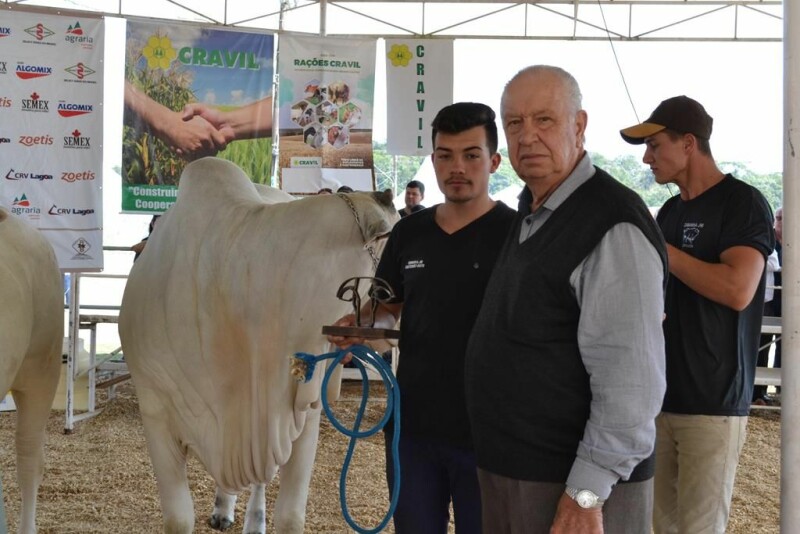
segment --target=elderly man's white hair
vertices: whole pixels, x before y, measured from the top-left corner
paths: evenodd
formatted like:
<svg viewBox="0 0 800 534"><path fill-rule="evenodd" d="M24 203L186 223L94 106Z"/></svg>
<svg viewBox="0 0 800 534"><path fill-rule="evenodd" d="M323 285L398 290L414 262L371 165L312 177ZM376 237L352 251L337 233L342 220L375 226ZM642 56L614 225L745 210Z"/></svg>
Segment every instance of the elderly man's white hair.
<svg viewBox="0 0 800 534"><path fill-rule="evenodd" d="M508 87L519 78L530 75L535 75L541 73L547 73L552 74L562 80L567 91L567 95L573 114L582 109L582 95L577 81L569 72L559 67L548 65L534 65L522 69L509 80L505 86L501 100L501 114L504 107Z"/></svg>

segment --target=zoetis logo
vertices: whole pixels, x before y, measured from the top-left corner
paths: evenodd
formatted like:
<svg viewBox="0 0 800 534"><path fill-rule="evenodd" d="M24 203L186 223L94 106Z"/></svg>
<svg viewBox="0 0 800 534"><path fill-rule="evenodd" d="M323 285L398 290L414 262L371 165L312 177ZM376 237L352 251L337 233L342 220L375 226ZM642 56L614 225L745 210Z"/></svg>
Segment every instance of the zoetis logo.
<svg viewBox="0 0 800 534"><path fill-rule="evenodd" d="M71 183L78 181L89 181L94 180L96 176L94 172L90 170L85 171L75 172L62 172L61 180Z"/></svg>
<svg viewBox="0 0 800 534"><path fill-rule="evenodd" d="M39 65L30 65L22 63L18 63L15 71L18 78L25 80L50 76L52 73L52 67Z"/></svg>
<svg viewBox="0 0 800 534"><path fill-rule="evenodd" d="M39 23L34 26L25 29L24 31L35 39L35 41L23 40L23 42L41 44L53 45L56 43L44 42L44 41L55 33L41 23Z"/></svg>
<svg viewBox="0 0 800 534"><path fill-rule="evenodd" d="M30 147L42 145L44 146L53 145L53 137L49 135L32 136L28 135L21 135L19 138L19 143L25 146Z"/></svg>
<svg viewBox="0 0 800 534"><path fill-rule="evenodd" d="M44 100L37 92L33 92L28 99L21 99L21 110L28 112L49 112L49 100Z"/></svg>
<svg viewBox="0 0 800 534"><path fill-rule="evenodd" d="M78 215L83 216L95 213L95 210L90 208L85 209L71 208L60 208L54 204L48 211L49 215L57 216L66 215Z"/></svg>
<svg viewBox="0 0 800 534"><path fill-rule="evenodd" d="M96 71L90 68L83 63L78 63L78 64L65 68L64 70L69 73L77 79L67 79L64 81L72 82L95 83L95 81L85 80L85 78L95 74Z"/></svg>
<svg viewBox="0 0 800 534"><path fill-rule="evenodd" d="M36 180L40 181L47 180L52 180L54 176L46 174L39 174L28 172L19 172L12 168L5 176L5 179L14 181L19 180Z"/></svg>
<svg viewBox="0 0 800 534"><path fill-rule="evenodd" d="M90 141L90 137L86 136L82 136L81 132L77 128L69 135L63 137L63 148L74 149L91 149Z"/></svg>
<svg viewBox="0 0 800 534"><path fill-rule="evenodd" d="M11 107L13 101L9 98L0 96L0 108L7 108Z"/></svg>
<svg viewBox="0 0 800 534"><path fill-rule="evenodd" d="M58 108L58 113L63 117L71 117L88 114L93 112L93 104L79 104L63 101L59 101Z"/></svg>

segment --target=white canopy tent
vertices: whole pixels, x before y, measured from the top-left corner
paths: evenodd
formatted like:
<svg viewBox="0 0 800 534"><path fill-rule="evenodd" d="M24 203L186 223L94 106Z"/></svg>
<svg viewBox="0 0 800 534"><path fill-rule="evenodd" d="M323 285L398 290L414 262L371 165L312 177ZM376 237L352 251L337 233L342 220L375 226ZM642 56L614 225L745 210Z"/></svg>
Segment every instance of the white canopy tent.
<svg viewBox="0 0 800 534"><path fill-rule="evenodd" d="M0 7L25 9L44 8L51 11L76 10L115 16L189 21L202 24L324 35L370 35L378 37L401 37L642 42L655 41L784 42L783 190L784 194L783 275L783 362L782 415L781 528L782 532L800 532L800 363L797 359L800 327L800 254L794 244L800 225L800 184L800 159L797 152L800 142L796 126L800 118L800 7L797 3L772 0L557 0L522 2L466 1L461 2L388 0L375 1L349 0L332 1L274 0L255 2L248 0L116 0L0 0Z"/></svg>

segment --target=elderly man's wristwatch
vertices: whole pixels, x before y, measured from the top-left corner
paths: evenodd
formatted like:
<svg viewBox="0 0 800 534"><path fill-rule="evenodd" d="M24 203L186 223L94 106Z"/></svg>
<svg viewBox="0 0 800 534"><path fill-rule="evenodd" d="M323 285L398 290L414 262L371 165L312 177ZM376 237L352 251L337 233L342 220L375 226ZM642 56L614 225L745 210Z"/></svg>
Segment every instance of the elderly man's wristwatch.
<svg viewBox="0 0 800 534"><path fill-rule="evenodd" d="M605 501L601 499L592 491L585 489L578 489L567 486L565 491L567 495L577 503L581 508L588 509L592 509L601 508Z"/></svg>

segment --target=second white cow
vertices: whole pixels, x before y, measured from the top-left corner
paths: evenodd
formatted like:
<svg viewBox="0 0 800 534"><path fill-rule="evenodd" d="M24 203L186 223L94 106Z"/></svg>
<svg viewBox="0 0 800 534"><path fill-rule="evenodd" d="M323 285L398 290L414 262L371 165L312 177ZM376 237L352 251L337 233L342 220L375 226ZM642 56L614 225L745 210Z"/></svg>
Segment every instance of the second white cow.
<svg viewBox="0 0 800 534"><path fill-rule="evenodd" d="M320 329L348 311L348 305L335 297L338 285L348 277L371 274L374 265L366 245L389 232L397 217L388 193L360 193L316 196L275 205L264 199L240 169L225 160L206 158L189 164L182 175L177 203L162 219L130 274L120 313L120 336L139 400L148 447L158 483L166 533L192 533L194 513L185 470L186 455L190 452L198 457L223 491L233 493L253 484L269 483L280 468L281 485L273 518L278 533L303 533L307 495L319 431L321 367L308 384L299 385L290 377L290 358L295 352L322 353L327 345Z"/></svg>
<svg viewBox="0 0 800 534"><path fill-rule="evenodd" d="M36 498L44 467L44 450L45 428L59 381L64 330L63 289L60 273L52 247L40 232L3 208L0 208L0 396L11 390L17 411L16 442L16 468L22 504L18 532L26 534L35 534ZM5 525L0 524L0 531L4 531Z"/></svg>

